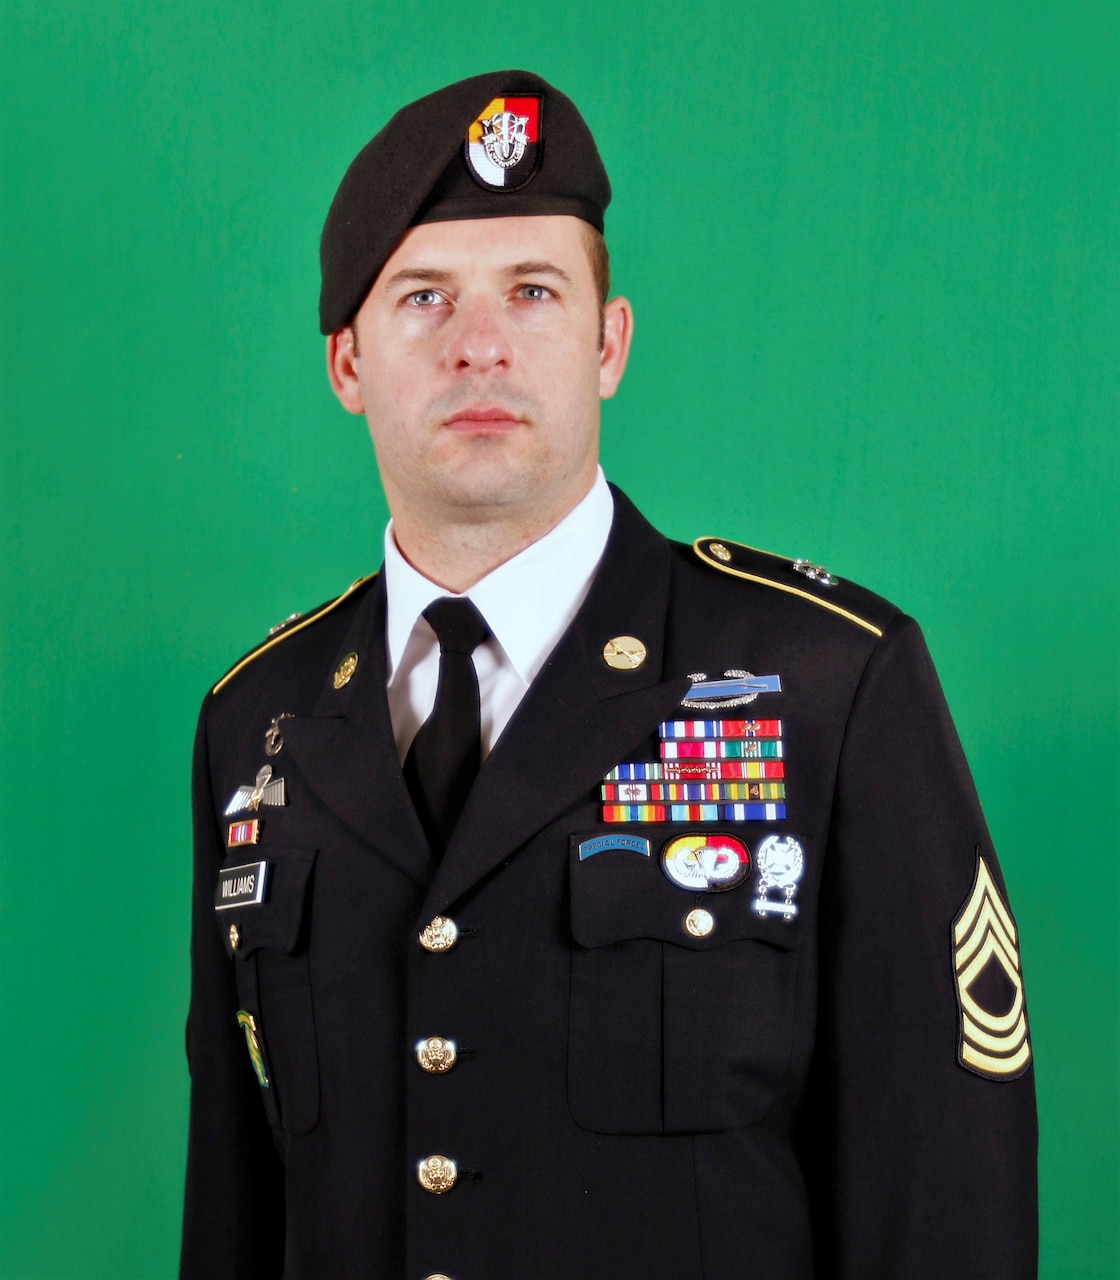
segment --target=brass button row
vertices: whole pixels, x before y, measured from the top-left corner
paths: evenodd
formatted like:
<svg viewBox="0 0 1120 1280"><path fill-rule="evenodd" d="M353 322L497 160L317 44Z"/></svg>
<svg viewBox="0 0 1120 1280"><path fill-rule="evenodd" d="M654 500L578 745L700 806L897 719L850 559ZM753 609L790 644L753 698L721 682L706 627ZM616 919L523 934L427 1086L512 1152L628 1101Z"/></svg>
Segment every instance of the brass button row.
<svg viewBox="0 0 1120 1280"><path fill-rule="evenodd" d="M452 1189L459 1177L455 1160L439 1154L433 1154L420 1161L417 1168L417 1178L422 1188L432 1194L443 1194ZM415 1050L418 1063L424 1071L433 1074L441 1074L451 1070L457 1059L457 1049L454 1041L440 1036L431 1036L419 1041ZM431 953L438 954L452 949L458 941L460 931L452 918L437 915L417 936L422 948ZM442 1273L432 1273L425 1280L451 1280Z"/></svg>

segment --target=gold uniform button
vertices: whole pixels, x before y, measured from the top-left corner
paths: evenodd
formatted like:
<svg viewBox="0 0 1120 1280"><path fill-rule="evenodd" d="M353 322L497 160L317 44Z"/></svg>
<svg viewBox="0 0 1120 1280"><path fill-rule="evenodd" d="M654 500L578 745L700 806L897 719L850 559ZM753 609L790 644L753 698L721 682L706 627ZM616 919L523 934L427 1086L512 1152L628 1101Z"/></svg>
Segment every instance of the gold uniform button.
<svg viewBox="0 0 1120 1280"><path fill-rule="evenodd" d="M621 635L607 641L603 650L603 658L610 667L617 670L632 670L642 665L647 655L647 648L641 640L633 636Z"/></svg>
<svg viewBox="0 0 1120 1280"><path fill-rule="evenodd" d="M684 923L687 931L690 935L699 938L706 937L711 934L715 926L715 921L711 913L702 908L695 908L686 915Z"/></svg>
<svg viewBox="0 0 1120 1280"><path fill-rule="evenodd" d="M432 1273L425 1277L424 1280L451 1280L451 1277L444 1273Z"/></svg>
<svg viewBox="0 0 1120 1280"><path fill-rule="evenodd" d="M418 1180L423 1189L433 1194L442 1194L453 1188L457 1180L457 1166L453 1159L438 1154L434 1154L420 1161L417 1171Z"/></svg>
<svg viewBox="0 0 1120 1280"><path fill-rule="evenodd" d="M358 664L358 655L354 652L349 652L342 660L336 669L333 676L333 686L337 691L348 683L356 671Z"/></svg>
<svg viewBox="0 0 1120 1280"><path fill-rule="evenodd" d="M236 951L239 947L240 939L239 929L235 923L231 923L229 930L229 940L232 949Z"/></svg>
<svg viewBox="0 0 1120 1280"><path fill-rule="evenodd" d="M709 551L715 558L724 563L729 563L732 559L732 554L725 545L719 542L714 542L709 545Z"/></svg>
<svg viewBox="0 0 1120 1280"><path fill-rule="evenodd" d="M438 914L418 935L419 944L426 950L432 953L439 953L452 949L458 940L459 930L453 919Z"/></svg>
<svg viewBox="0 0 1120 1280"><path fill-rule="evenodd" d="M453 1040L434 1036L420 1040L416 1047L416 1056L420 1066L426 1073L441 1074L450 1070L457 1062L457 1048Z"/></svg>

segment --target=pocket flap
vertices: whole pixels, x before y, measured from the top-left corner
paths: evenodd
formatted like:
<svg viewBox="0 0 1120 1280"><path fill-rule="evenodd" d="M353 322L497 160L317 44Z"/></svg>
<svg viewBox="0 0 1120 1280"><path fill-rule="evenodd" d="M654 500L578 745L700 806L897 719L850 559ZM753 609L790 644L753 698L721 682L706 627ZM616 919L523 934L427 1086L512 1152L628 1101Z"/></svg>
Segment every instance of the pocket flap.
<svg viewBox="0 0 1120 1280"><path fill-rule="evenodd" d="M216 913L228 954L245 958L263 946L289 954L295 949L300 939L309 882L317 850L280 848L269 850L267 857L251 865L231 852L221 871L216 896ZM229 872L246 868L232 883L233 890L240 889L248 899L247 878L251 873L263 874L263 884L253 884L251 896L260 899L239 901L237 905L226 907L220 902L223 880L230 881Z"/></svg>
<svg viewBox="0 0 1120 1280"><path fill-rule="evenodd" d="M590 832L573 835L570 840L571 927L574 941L582 947L597 947L639 938L659 940L695 950L707 950L740 939L755 939L786 951L796 946L801 934L801 909L772 890L764 893L753 853L769 832L746 836L741 828L721 828L717 831L679 830L660 825L628 825L618 833ZM674 842L691 835L728 837L746 850L750 869L729 888L696 890L676 884L664 870L664 851Z"/></svg>

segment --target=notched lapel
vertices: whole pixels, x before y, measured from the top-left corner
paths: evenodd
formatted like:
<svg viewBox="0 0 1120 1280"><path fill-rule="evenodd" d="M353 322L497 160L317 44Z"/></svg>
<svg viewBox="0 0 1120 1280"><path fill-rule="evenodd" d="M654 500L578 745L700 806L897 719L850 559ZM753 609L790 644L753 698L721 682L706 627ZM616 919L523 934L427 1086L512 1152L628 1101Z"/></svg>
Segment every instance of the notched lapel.
<svg viewBox="0 0 1120 1280"><path fill-rule="evenodd" d="M412 805L400 767L386 699L385 610L383 577L379 579L362 603L336 654L326 656L322 691L313 715L288 718L281 724L285 747L308 786L331 812L363 841L420 885L429 884L435 862ZM357 666L347 683L336 690L333 675L346 656L357 653Z"/></svg>

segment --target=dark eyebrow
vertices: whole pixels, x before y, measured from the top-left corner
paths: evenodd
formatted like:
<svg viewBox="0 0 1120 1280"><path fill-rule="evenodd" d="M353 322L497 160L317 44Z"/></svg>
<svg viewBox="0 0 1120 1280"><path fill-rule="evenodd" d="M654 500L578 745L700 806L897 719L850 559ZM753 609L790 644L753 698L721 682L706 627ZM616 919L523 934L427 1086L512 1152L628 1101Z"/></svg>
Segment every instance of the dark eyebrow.
<svg viewBox="0 0 1120 1280"><path fill-rule="evenodd" d="M392 290L406 283L429 284L448 284L453 278L453 273L449 271L414 267L406 267L385 280L383 284L385 289Z"/></svg>
<svg viewBox="0 0 1120 1280"><path fill-rule="evenodd" d="M569 275L556 265L545 261L527 261L515 264L505 269L504 274L510 277L539 276L543 275L550 276L559 280L569 286L573 285Z"/></svg>

